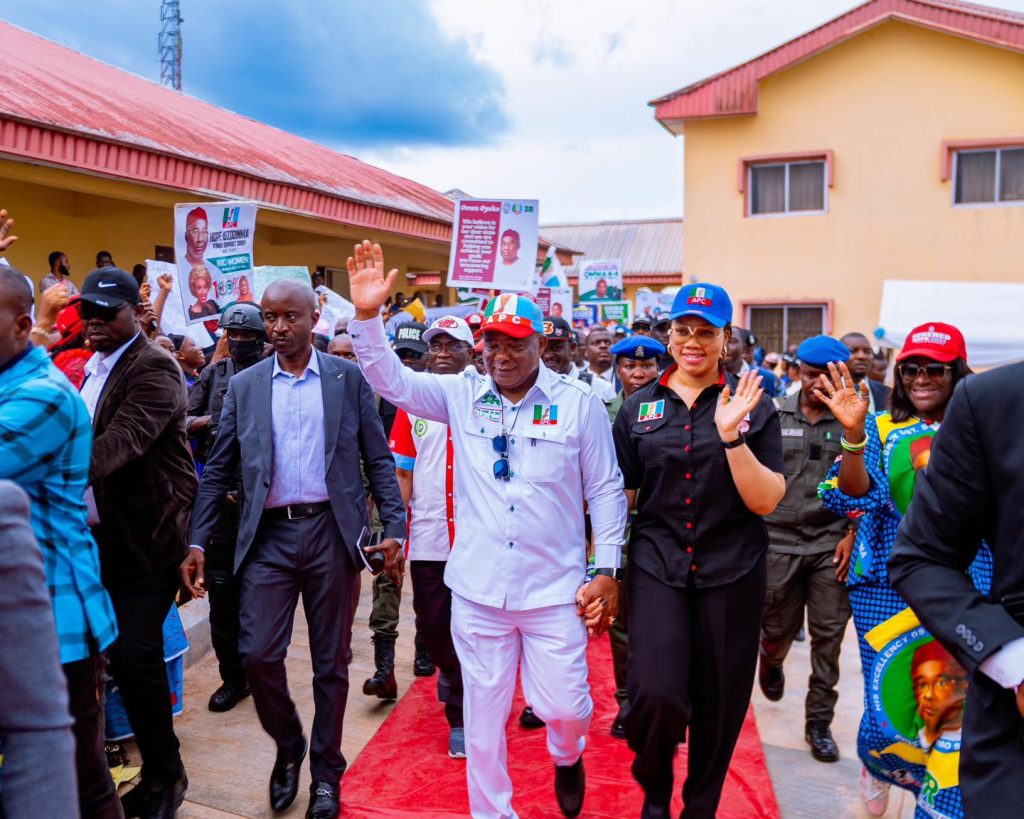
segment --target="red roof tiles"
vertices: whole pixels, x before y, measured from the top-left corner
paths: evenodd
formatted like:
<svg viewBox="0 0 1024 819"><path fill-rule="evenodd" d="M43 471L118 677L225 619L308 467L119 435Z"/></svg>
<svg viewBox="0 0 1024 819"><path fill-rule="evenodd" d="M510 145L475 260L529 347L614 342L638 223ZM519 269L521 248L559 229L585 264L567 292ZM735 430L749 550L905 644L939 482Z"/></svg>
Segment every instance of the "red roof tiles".
<svg viewBox="0 0 1024 819"><path fill-rule="evenodd" d="M71 50L5 22L0 22L0 154L191 192L247 199L333 221L446 242L451 237L452 202L443 194L310 141L174 91Z"/></svg>

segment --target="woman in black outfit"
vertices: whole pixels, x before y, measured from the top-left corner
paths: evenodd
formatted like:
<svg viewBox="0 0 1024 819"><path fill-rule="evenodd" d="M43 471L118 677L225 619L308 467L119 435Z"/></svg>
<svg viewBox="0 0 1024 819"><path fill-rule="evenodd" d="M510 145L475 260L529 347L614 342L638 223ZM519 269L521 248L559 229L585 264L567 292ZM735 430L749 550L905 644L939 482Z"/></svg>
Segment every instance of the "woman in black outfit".
<svg viewBox="0 0 1024 819"><path fill-rule="evenodd" d="M673 785L673 760L677 745L689 738L688 776L683 788L684 817L714 817L728 767L750 700L758 652L759 630L766 584L765 556L769 540L761 517L772 512L785 493L780 425L772 400L764 394L755 370L736 377L724 373L724 358L731 331L732 304L725 290L710 284L690 284L680 290L673 303L669 350L675 362L657 379L633 394L623 405L614 424L614 438L630 506L638 505L629 545L630 571L628 582L630 633L627 738L636 757L631 771L646 793L642 819L668 817Z"/></svg>

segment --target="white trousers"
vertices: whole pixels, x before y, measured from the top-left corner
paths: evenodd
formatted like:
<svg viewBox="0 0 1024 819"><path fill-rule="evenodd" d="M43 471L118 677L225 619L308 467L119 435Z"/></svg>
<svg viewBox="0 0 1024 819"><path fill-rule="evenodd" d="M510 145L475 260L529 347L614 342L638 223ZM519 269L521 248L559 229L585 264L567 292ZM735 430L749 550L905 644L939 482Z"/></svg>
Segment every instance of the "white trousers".
<svg viewBox="0 0 1024 819"><path fill-rule="evenodd" d="M547 748L556 765L573 765L583 753L593 708L587 676L586 650L587 632L574 604L552 606L524 611L508 611L475 603L453 593L451 626L454 644L462 667L468 786L471 813L474 819L518 819L511 805L512 786L507 767L506 722L511 710L519 664L525 697L535 713L547 723Z"/></svg>

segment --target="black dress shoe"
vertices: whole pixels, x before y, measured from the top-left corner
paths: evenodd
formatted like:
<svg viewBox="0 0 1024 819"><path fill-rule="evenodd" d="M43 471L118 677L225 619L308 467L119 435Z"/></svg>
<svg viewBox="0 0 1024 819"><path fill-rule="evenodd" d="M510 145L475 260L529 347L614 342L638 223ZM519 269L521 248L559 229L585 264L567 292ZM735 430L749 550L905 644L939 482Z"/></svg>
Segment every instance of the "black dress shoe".
<svg viewBox="0 0 1024 819"><path fill-rule="evenodd" d="M626 733L624 721L628 713L629 708L628 703L621 706L612 724L610 733L613 738L626 740Z"/></svg>
<svg viewBox="0 0 1024 819"><path fill-rule="evenodd" d="M641 819L670 819L670 808L668 804L663 805L655 802L645 796L641 814Z"/></svg>
<svg viewBox="0 0 1024 819"><path fill-rule="evenodd" d="M299 778L302 762L306 755L308 744L304 735L301 739L301 749L297 752L286 752L279 749L271 777L269 786L271 807L276 812L284 811L292 804L297 795Z"/></svg>
<svg viewBox="0 0 1024 819"><path fill-rule="evenodd" d="M833 738L828 724L820 721L809 721L806 726L805 740L810 744L812 756L820 762L836 762L840 759L839 749Z"/></svg>
<svg viewBox="0 0 1024 819"><path fill-rule="evenodd" d="M208 704L208 709L212 712L226 712L230 710L243 699L251 694L249 687L246 685L238 686L224 682L212 695Z"/></svg>
<svg viewBox="0 0 1024 819"><path fill-rule="evenodd" d="M137 817L144 819L173 819L177 809L182 804L188 785L188 780L182 767L180 778L172 783L163 783L143 780L130 791L121 798L122 809L126 819Z"/></svg>
<svg viewBox="0 0 1024 819"><path fill-rule="evenodd" d="M779 701L783 698L785 686L785 679L783 670L781 666L768 666L762 657L758 670L758 678L760 687L765 697L772 701Z"/></svg>
<svg viewBox="0 0 1024 819"><path fill-rule="evenodd" d="M577 817L581 810L585 793L585 772L581 756L572 766L555 766L555 789L557 801L564 816L569 817Z"/></svg>
<svg viewBox="0 0 1024 819"><path fill-rule="evenodd" d="M340 813L340 789L338 784L332 784L328 782L314 782L310 785L310 803L305 815L307 819L337 819Z"/></svg>
<svg viewBox="0 0 1024 819"><path fill-rule="evenodd" d="M530 730L545 727L546 723L538 717L536 715L530 706L526 706L523 710L519 719L519 723L522 728Z"/></svg>

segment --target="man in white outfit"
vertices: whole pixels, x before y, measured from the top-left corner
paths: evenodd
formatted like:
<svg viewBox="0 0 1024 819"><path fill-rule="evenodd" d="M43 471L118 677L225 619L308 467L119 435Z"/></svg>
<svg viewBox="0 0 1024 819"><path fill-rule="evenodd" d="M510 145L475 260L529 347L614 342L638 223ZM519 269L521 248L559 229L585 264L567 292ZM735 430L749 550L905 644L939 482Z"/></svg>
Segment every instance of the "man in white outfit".
<svg viewBox="0 0 1024 819"><path fill-rule="evenodd" d="M603 402L584 384L541 366L544 326L540 308L526 297L503 294L489 303L482 330L487 377L470 370L448 375L410 372L390 350L379 313L398 274L394 270L385 278L381 247L364 242L347 261L356 316L348 327L361 368L375 392L416 416L449 424L457 469L454 482L458 513L453 547L444 578L452 593L452 632L463 675L467 774L471 813L477 819L515 819L504 729L511 706L519 664L526 699L547 724L548 748L555 763L555 794L563 815L576 817L582 808L585 782L582 755L593 708L587 680L586 633L601 634L614 619L618 608L618 573L626 519L625 495ZM586 584L585 501L592 521L596 576Z"/></svg>

